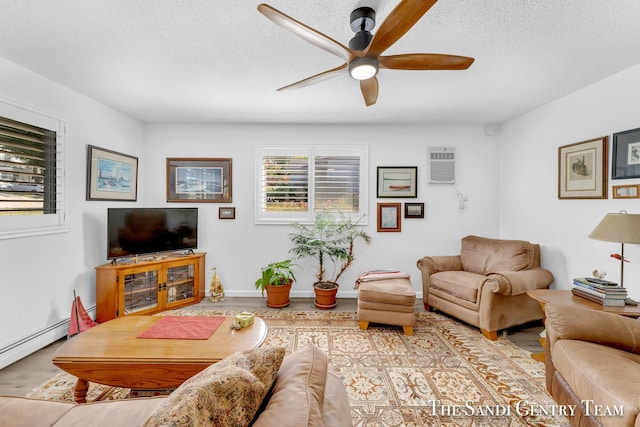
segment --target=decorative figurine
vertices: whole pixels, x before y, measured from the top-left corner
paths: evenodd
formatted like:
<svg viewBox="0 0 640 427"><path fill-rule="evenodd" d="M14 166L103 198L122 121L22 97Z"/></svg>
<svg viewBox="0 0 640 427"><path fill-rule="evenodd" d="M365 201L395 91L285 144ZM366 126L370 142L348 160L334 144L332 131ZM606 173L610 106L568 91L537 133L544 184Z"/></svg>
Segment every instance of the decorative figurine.
<svg viewBox="0 0 640 427"><path fill-rule="evenodd" d="M212 269L214 272L210 287L210 298L212 302L223 301L225 297L225 293L223 287L219 278L217 274L217 268L213 267Z"/></svg>

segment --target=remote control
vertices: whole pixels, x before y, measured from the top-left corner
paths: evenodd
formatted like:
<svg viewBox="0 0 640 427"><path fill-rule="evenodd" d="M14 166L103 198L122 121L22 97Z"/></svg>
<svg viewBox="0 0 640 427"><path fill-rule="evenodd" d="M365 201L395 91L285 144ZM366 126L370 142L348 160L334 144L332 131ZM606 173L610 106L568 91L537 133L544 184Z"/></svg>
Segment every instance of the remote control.
<svg viewBox="0 0 640 427"><path fill-rule="evenodd" d="M617 283L608 281L602 279L592 278L585 278L588 282L597 284L601 285L610 286L617 286Z"/></svg>

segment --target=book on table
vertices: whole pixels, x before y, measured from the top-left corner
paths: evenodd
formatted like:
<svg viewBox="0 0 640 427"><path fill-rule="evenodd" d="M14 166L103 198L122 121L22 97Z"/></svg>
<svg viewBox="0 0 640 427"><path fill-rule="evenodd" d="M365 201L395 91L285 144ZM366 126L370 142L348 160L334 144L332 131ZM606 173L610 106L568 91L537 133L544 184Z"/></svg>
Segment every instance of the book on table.
<svg viewBox="0 0 640 427"><path fill-rule="evenodd" d="M573 294L603 305L610 306L624 306L627 295L627 290L614 282L593 279L581 278L575 278L573 281L574 286L572 290Z"/></svg>

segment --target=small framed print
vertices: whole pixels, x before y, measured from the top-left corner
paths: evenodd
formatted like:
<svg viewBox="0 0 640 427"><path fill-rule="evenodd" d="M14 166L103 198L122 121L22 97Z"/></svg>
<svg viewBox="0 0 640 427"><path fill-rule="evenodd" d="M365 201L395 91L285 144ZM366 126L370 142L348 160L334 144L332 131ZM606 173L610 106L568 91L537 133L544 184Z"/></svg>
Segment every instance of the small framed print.
<svg viewBox="0 0 640 427"><path fill-rule="evenodd" d="M612 154L613 158L612 167L612 179L619 179L640 178L640 128L613 134Z"/></svg>
<svg viewBox="0 0 640 427"><path fill-rule="evenodd" d="M235 219L235 207L220 207L219 210L219 219Z"/></svg>
<svg viewBox="0 0 640 427"><path fill-rule="evenodd" d="M377 203L377 232L401 232L401 203Z"/></svg>
<svg viewBox="0 0 640 427"><path fill-rule="evenodd" d="M417 198L417 167L377 167L377 198Z"/></svg>
<svg viewBox="0 0 640 427"><path fill-rule="evenodd" d="M608 137L605 136L589 140L559 147L558 152L558 199L607 199L608 182L607 159Z"/></svg>
<svg viewBox="0 0 640 427"><path fill-rule="evenodd" d="M228 158L167 158L166 170L167 202L232 203L232 159Z"/></svg>
<svg viewBox="0 0 640 427"><path fill-rule="evenodd" d="M613 193L613 199L617 199L640 198L640 183L635 185L626 185L614 186L612 187Z"/></svg>
<svg viewBox="0 0 640 427"><path fill-rule="evenodd" d="M136 157L124 154L90 145L88 145L86 200L132 201L137 201L137 190L138 158Z"/></svg>
<svg viewBox="0 0 640 427"><path fill-rule="evenodd" d="M424 203L404 203L404 218L424 218Z"/></svg>

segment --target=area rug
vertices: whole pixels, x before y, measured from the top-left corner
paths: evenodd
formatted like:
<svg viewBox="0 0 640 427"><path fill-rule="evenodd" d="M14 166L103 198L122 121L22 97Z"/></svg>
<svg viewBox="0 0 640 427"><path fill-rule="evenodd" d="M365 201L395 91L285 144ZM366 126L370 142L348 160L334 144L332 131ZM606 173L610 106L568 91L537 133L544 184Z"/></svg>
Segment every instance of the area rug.
<svg viewBox="0 0 640 427"><path fill-rule="evenodd" d="M503 336L493 342L483 337L479 330L438 313L418 312L413 336L405 336L400 327L373 324L365 331L359 330L355 312L288 311L270 310L254 313L266 321L269 331L264 346L284 346L289 353L309 344L317 345L328 354L332 366L345 385L349 397L353 426L569 426L567 419L561 415L552 415L557 406L545 390L544 381L544 364L531 359L531 354L519 348ZM30 393L30 397L72 401L75 377L61 373ZM129 390L90 383L88 400L134 398ZM231 315L235 312L182 310L164 312L165 315L200 316Z"/></svg>

